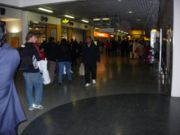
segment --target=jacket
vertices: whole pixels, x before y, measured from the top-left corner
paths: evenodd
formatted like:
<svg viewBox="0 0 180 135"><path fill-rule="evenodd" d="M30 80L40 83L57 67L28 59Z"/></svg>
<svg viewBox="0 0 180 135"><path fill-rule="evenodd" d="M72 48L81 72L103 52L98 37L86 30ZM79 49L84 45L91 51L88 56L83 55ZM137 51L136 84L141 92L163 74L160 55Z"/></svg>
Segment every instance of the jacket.
<svg viewBox="0 0 180 135"><path fill-rule="evenodd" d="M69 44L61 44L58 48L58 61L61 62L67 61L70 62L71 60L71 50L69 46L67 45Z"/></svg>
<svg viewBox="0 0 180 135"><path fill-rule="evenodd" d="M85 45L82 51L82 59L84 64L88 65L97 64L95 63L100 62L100 52L98 47L93 44L88 47L88 45Z"/></svg>
<svg viewBox="0 0 180 135"><path fill-rule="evenodd" d="M21 60L19 69L23 71L24 72L34 73L39 72L39 69L34 67L33 62L33 58L35 57L38 62L40 60L40 56L39 56L37 51L36 50L33 45L33 43L27 43L29 42L25 43L23 47L21 47L17 50L19 50Z"/></svg>

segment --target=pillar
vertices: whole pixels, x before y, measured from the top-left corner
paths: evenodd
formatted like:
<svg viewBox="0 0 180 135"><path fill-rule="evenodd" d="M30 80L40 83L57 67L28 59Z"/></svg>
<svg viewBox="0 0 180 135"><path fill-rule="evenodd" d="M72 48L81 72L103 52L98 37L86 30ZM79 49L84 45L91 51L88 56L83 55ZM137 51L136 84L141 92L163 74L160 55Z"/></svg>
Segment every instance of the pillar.
<svg viewBox="0 0 180 135"><path fill-rule="evenodd" d="M180 6L180 0L174 0L174 9L173 9L174 11L173 24L174 22L173 27L173 64L172 81L171 92L171 96L176 97L180 97L180 52L179 54L180 50L180 13L179 15L180 11L179 4Z"/></svg>
<svg viewBox="0 0 180 135"><path fill-rule="evenodd" d="M22 44L26 43L25 42L25 39L28 32L28 25L27 12L26 11L22 11Z"/></svg>

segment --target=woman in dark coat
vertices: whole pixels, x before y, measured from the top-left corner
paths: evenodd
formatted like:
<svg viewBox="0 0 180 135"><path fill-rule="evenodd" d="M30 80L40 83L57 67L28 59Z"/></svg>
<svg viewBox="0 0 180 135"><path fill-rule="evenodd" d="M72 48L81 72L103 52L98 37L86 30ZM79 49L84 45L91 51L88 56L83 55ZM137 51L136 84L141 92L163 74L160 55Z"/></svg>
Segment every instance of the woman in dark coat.
<svg viewBox="0 0 180 135"><path fill-rule="evenodd" d="M0 135L16 135L17 130L17 126L20 122L25 120L26 119L19 100L14 83L13 77L18 65L19 65L20 59L19 54L16 49L11 48L8 44L4 43L4 27L0 21Z"/></svg>

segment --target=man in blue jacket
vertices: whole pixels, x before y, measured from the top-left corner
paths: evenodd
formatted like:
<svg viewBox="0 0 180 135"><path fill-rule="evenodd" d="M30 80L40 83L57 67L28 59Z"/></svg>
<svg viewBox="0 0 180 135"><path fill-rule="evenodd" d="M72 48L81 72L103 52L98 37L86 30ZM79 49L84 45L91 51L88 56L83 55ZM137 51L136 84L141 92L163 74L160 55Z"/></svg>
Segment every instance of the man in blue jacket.
<svg viewBox="0 0 180 135"><path fill-rule="evenodd" d="M14 82L13 78L19 64L20 60L19 54L16 49L13 49L9 44L5 43L5 25L0 20L0 135L16 135L17 133L17 127L19 123L25 120L26 120L23 110L21 106Z"/></svg>

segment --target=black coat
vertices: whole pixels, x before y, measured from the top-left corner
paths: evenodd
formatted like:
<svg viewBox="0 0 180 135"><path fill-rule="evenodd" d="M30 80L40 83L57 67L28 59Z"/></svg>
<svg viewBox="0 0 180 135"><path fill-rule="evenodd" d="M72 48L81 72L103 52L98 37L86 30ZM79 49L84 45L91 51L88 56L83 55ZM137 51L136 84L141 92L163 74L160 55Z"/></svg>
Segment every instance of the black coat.
<svg viewBox="0 0 180 135"><path fill-rule="evenodd" d="M62 44L58 46L58 61L61 62L67 61L70 62L71 60L71 50L69 46L67 45L69 44Z"/></svg>
<svg viewBox="0 0 180 135"><path fill-rule="evenodd" d="M82 50L82 59L84 63L84 64L88 65L92 65L93 63L93 65L97 63L98 62L100 62L100 52L98 47L94 45L90 45L88 48L88 44L87 46L86 44Z"/></svg>
<svg viewBox="0 0 180 135"><path fill-rule="evenodd" d="M23 72L27 72L32 73L39 72L39 69L35 69L33 65L33 57L34 55L38 62L40 59L40 57L38 53L33 45L33 43L28 43L28 42L24 44L26 46L18 48L20 55L21 60L19 69L23 71Z"/></svg>
<svg viewBox="0 0 180 135"><path fill-rule="evenodd" d="M57 57L57 46L54 42L51 42L47 43L47 44L45 48L45 53L48 60L52 61L56 61Z"/></svg>

